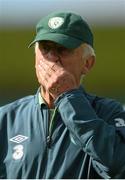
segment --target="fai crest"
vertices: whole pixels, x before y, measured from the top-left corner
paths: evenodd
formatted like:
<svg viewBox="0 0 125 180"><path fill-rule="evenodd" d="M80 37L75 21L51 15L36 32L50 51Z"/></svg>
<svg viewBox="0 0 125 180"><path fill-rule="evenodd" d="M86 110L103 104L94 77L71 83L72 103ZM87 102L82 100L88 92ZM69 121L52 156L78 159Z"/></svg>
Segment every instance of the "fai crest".
<svg viewBox="0 0 125 180"><path fill-rule="evenodd" d="M60 27L64 22L64 18L60 17L52 17L54 18L50 18L48 24L48 26L52 29L56 29Z"/></svg>

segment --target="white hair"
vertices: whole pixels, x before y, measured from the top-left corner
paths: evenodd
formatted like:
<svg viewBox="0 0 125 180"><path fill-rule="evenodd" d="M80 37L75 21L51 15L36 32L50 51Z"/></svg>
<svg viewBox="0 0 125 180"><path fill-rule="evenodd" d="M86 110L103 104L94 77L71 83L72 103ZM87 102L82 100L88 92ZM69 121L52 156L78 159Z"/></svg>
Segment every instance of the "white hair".
<svg viewBox="0 0 125 180"><path fill-rule="evenodd" d="M36 41L34 45L35 49L35 53L36 51L36 50L38 47L39 43L37 42Z"/></svg>
<svg viewBox="0 0 125 180"><path fill-rule="evenodd" d="M86 59L90 57L91 56L96 57L94 49L88 44L87 43L83 43L81 46L83 47L83 59Z"/></svg>

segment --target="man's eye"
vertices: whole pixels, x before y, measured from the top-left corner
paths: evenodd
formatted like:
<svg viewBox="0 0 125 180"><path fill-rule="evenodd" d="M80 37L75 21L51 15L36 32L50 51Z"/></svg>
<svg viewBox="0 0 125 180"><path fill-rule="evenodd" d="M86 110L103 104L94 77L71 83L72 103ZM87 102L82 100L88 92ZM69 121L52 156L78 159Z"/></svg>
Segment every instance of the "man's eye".
<svg viewBox="0 0 125 180"><path fill-rule="evenodd" d="M67 52L69 50L64 47L58 47L57 51L60 53L65 52Z"/></svg>
<svg viewBox="0 0 125 180"><path fill-rule="evenodd" d="M43 46L42 49L43 52L45 53L49 52L50 48L49 46Z"/></svg>
<svg viewBox="0 0 125 180"><path fill-rule="evenodd" d="M70 49L68 49L64 47L58 47L57 51L61 54L68 54L72 52L72 50Z"/></svg>

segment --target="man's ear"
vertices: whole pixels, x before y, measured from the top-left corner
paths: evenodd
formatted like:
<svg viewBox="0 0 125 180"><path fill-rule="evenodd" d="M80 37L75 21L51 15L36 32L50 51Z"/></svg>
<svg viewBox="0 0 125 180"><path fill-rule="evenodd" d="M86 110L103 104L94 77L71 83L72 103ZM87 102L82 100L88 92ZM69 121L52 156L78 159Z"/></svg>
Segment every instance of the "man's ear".
<svg viewBox="0 0 125 180"><path fill-rule="evenodd" d="M90 58L84 59L84 61L82 73L83 74L85 75L91 70L95 63L95 57L93 56L88 57Z"/></svg>

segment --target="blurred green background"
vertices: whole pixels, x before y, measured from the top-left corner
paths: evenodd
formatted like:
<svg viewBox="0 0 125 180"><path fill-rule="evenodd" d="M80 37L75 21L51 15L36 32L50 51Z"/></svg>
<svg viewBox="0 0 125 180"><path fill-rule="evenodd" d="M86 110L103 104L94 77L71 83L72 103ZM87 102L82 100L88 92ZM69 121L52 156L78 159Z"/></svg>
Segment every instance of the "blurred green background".
<svg viewBox="0 0 125 180"><path fill-rule="evenodd" d="M29 29L19 30L6 30L2 29L0 32L0 100L0 104L7 103L18 98L26 95L35 93L39 85L38 85L35 73L34 62L34 51L33 47L28 49L27 47L33 38L34 34L34 30ZM90 73L83 81L85 85L87 90L92 93L97 94L100 96L108 96L112 98L116 98L121 101L125 102L125 57L125 28L120 27L108 28L93 28L95 43L96 58L96 63L93 69Z"/></svg>
<svg viewBox="0 0 125 180"><path fill-rule="evenodd" d="M67 10L75 11L81 14L87 18L89 17L89 24L91 25L94 35L94 46L96 53L96 63L94 67L91 71L85 78L82 82L85 86L86 90L99 96L105 96L110 98L114 98L123 103L125 103L125 35L125 24L121 25L124 17L122 13L125 12L123 9L123 4L125 1L119 0L118 5L116 0L104 1L101 5L101 1L97 0L89 1L91 0L77 0L79 1L71 0L59 0L61 1L53 0L54 1L48 0L39 0L33 1L25 0L0 0L0 12L4 13L0 16L1 24L5 22L4 27L0 26L0 105L3 105L21 97L32 94L36 93L39 86L35 73L34 60L34 51L33 47L28 49L28 44L32 41L35 34L35 25L42 15L50 12L58 9L59 11L62 6L66 7L63 10ZM104 12L100 12L103 11L104 4L107 9L107 14ZM93 26L95 20L102 23L101 25L96 24ZM98 15L93 19L95 12L101 13ZM111 7L114 11L114 15L110 13L111 11ZM19 27L17 29L16 25L16 17ZM32 20L33 21L32 25L26 26L27 23L31 24ZM29 2L33 3L29 9ZM117 24L110 25L117 20ZM105 25L106 20L109 25ZM68 6L71 4L72 1L72 7ZM21 6L22 10L18 10ZM33 16L37 13L37 17ZM120 21L117 16L117 15L119 15ZM70 4L66 6L67 2ZM32 17L29 16L32 14ZM89 13L93 13L92 15ZM114 18L112 22L112 18Z"/></svg>

